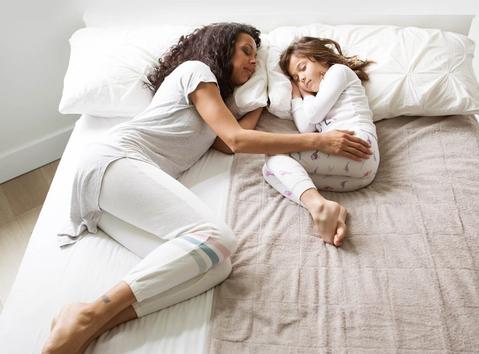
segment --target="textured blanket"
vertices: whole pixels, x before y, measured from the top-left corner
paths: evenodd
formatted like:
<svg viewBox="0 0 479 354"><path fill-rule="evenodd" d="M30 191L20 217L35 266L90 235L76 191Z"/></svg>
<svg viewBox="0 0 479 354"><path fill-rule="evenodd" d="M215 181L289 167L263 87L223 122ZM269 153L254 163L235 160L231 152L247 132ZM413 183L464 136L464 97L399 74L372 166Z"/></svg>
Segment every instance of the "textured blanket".
<svg viewBox="0 0 479 354"><path fill-rule="evenodd" d="M237 235L239 247L233 258L233 270L229 278L215 289L209 345L209 353L275 353L418 353L479 352L479 127L473 117L452 116L448 117L401 117L377 123L381 162L375 181L365 189L345 193L321 192L325 197L338 202L348 209L348 238L340 249L326 244L314 234L310 217L306 210L283 197L263 180L261 172L264 155L238 154L234 161L227 220ZM267 115L261 119L261 130L290 131L294 128L292 121L282 121Z"/></svg>

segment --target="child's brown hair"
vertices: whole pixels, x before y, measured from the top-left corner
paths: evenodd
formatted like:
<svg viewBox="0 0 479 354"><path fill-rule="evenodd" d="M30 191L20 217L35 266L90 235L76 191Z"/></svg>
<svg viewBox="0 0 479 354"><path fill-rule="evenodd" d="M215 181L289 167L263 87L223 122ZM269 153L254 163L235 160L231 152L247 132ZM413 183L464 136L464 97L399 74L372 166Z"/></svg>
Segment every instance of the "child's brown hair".
<svg viewBox="0 0 479 354"><path fill-rule="evenodd" d="M344 64L354 71L361 81L366 81L370 79L364 69L370 64L375 62L368 60L361 60L354 56L347 57L343 55L340 45L335 41L330 39L305 36L291 44L281 55L279 64L284 73L290 76L288 70L290 59L293 54L297 56L304 57L321 63L325 63L329 66L336 64Z"/></svg>

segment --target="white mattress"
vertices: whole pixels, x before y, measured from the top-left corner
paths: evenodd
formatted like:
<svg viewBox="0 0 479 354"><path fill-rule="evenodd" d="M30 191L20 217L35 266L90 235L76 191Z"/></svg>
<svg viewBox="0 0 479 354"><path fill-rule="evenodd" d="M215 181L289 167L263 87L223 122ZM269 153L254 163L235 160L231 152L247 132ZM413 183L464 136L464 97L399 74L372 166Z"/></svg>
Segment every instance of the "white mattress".
<svg viewBox="0 0 479 354"><path fill-rule="evenodd" d="M91 301L118 282L140 259L100 231L97 235L86 236L74 246L61 249L57 246L56 229L68 213L71 183L75 166L75 157L78 151L100 133L125 119L100 118L83 115L78 121L62 158L29 243L17 276L0 318L0 353L17 354L38 353L49 334L51 319L65 303ZM89 347L86 353L110 354L127 353L201 353L205 351L213 290L184 302L137 320L122 325L105 334ZM224 217L232 157L215 151L208 151L180 180L194 192L219 215Z"/></svg>

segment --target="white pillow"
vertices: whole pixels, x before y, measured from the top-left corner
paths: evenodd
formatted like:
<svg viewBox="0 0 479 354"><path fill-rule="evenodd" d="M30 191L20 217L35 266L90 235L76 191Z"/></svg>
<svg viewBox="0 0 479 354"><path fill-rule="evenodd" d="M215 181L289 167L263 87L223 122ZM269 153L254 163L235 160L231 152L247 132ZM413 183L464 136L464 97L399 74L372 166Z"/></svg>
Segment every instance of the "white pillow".
<svg viewBox="0 0 479 354"><path fill-rule="evenodd" d="M402 115L417 115L432 116L479 113L479 88L474 76L471 62L474 49L473 42L465 36L455 33L432 29L424 29L412 27L344 25L333 26L317 24L300 27L281 27L270 32L268 37L270 45L267 67L269 80L268 87L270 102L269 111L281 118L291 119L291 84L279 67L279 55L294 40L303 36L323 37L335 40L339 43L345 55L357 55L362 59L369 59L377 62L367 68L370 80L364 84L375 121Z"/></svg>
<svg viewBox="0 0 479 354"><path fill-rule="evenodd" d="M475 43L475 49L473 61L473 66L476 76L476 78L479 82L479 15L476 15L473 19L471 25L469 33L469 38L471 38Z"/></svg>
<svg viewBox="0 0 479 354"><path fill-rule="evenodd" d="M127 27L115 28L101 28L89 27L78 30L70 37L71 52L69 65L64 81L64 87L59 109L62 114L85 114L104 117L132 117L144 110L152 100L152 93L143 83L146 77L163 53L176 43L181 35L191 33L195 28L186 26L159 25L136 28ZM258 63L256 72L243 86L236 88L233 97L237 105L235 113L242 115L250 110L267 105L267 95L266 70L265 63L267 50L266 45L258 51Z"/></svg>

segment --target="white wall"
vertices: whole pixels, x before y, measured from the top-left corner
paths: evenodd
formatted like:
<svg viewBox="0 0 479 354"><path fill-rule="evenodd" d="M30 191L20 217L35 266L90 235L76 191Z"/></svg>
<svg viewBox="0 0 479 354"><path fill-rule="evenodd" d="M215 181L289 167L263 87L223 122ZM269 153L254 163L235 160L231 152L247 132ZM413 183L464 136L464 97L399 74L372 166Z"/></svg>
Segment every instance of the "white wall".
<svg viewBox="0 0 479 354"><path fill-rule="evenodd" d="M77 116L73 115L67 116L58 113L58 106L62 91L64 75L68 66L69 52L68 39L75 30L83 26L82 15L88 5L87 0L19 0L2 3L0 15L0 84L0 183L56 159L61 156ZM420 15L458 15L479 13L478 0L438 0L368 1L346 0L321 3L317 0L287 1L272 1L244 0L232 2L220 0L197 1L185 0L167 2L159 0L124 1L118 0L96 0L93 5L102 8L109 15L125 4L132 4L135 9L141 8L155 21L167 19L170 23L189 22L193 19L182 17L182 7L198 7L197 15L214 20L217 13L237 14L253 23L268 14L271 24L280 17L271 13L286 15L290 18L289 24L308 23L312 16L332 24L345 22L364 23L372 13L377 22L404 25L414 24L417 18L411 18L411 23L404 22L404 18L396 24L395 15L415 14ZM447 29L467 33L471 17L466 22L451 21ZM434 21L445 22L445 17L439 16L431 22L425 22L425 26L434 26ZM217 19L229 20L227 15ZM131 18L132 13L127 10L127 15ZM95 17L90 17L91 22L95 22Z"/></svg>
<svg viewBox="0 0 479 354"><path fill-rule="evenodd" d="M69 52L68 38L78 28L83 27L82 16L85 6L78 2L56 0L34 1L19 0L2 3L0 23L1 42L0 63L1 82L0 93L0 183L11 178L52 161L61 156L72 127L78 115L65 116L58 113L58 105L62 92L64 75L68 66Z"/></svg>

